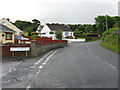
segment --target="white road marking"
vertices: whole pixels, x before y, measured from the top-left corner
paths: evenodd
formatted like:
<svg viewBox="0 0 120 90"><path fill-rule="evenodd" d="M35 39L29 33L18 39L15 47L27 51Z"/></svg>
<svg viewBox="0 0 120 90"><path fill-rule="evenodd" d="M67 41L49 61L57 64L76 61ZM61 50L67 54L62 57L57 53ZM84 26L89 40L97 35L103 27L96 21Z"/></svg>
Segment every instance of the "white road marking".
<svg viewBox="0 0 120 90"><path fill-rule="evenodd" d="M17 69L13 68L9 70L9 72L14 71Z"/></svg>
<svg viewBox="0 0 120 90"><path fill-rule="evenodd" d="M28 85L26 89L27 90L29 90L31 86L32 85Z"/></svg>
<svg viewBox="0 0 120 90"><path fill-rule="evenodd" d="M43 65L47 64L45 63L44 61Z"/></svg>
<svg viewBox="0 0 120 90"><path fill-rule="evenodd" d="M96 57L98 57L97 55Z"/></svg>
<svg viewBox="0 0 120 90"><path fill-rule="evenodd" d="M29 67L31 68L35 68L35 66L31 66L33 67Z"/></svg>
<svg viewBox="0 0 120 90"><path fill-rule="evenodd" d="M117 68L107 62L106 61L104 62L113 68Z"/></svg>
<svg viewBox="0 0 120 90"><path fill-rule="evenodd" d="M49 57L45 60L49 60L50 58Z"/></svg>
<svg viewBox="0 0 120 90"><path fill-rule="evenodd" d="M38 67L41 68L43 68L43 66Z"/></svg>
<svg viewBox="0 0 120 90"><path fill-rule="evenodd" d="M49 60L45 60L45 64L47 61Z"/></svg>
<svg viewBox="0 0 120 90"><path fill-rule="evenodd" d="M41 73L39 72L38 70L37 74Z"/></svg>
<svg viewBox="0 0 120 90"><path fill-rule="evenodd" d="M21 63L16 63L19 64Z"/></svg>
<svg viewBox="0 0 120 90"><path fill-rule="evenodd" d="M87 47L89 47L88 45Z"/></svg>
<svg viewBox="0 0 120 90"><path fill-rule="evenodd" d="M43 66L42 65L44 65L45 65L48 60L58 51L56 49L56 51L52 53L52 54L48 56L48 59L47 57L45 61L44 61L41 66L39 66L39 70L35 76L37 77L43 67ZM44 57L48 55L46 55L41 59L42 61ZM40 61L39 60L39 62L40 62Z"/></svg>
<svg viewBox="0 0 120 90"><path fill-rule="evenodd" d="M39 63L46 57L51 53L54 51L51 51L48 53L42 58L33 65L34 66L29 68L34 68L36 64L37 65Z"/></svg>

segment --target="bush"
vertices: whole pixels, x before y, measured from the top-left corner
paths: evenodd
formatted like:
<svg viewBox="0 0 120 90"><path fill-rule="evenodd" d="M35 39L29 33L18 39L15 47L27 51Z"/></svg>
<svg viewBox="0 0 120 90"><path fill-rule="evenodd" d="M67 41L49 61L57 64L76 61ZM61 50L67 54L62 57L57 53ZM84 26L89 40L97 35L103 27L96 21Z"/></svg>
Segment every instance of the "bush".
<svg viewBox="0 0 120 90"><path fill-rule="evenodd" d="M55 33L51 31L49 34L53 34Z"/></svg>
<svg viewBox="0 0 120 90"><path fill-rule="evenodd" d="M31 36L32 40L36 40L37 38L38 37L42 37L37 35L33 35Z"/></svg>
<svg viewBox="0 0 120 90"><path fill-rule="evenodd" d="M62 36L63 38L62 34L62 30L57 30L55 33L56 37L58 40L62 40Z"/></svg>
<svg viewBox="0 0 120 90"><path fill-rule="evenodd" d="M38 33L36 32L31 32L31 36L34 35L38 35Z"/></svg>
<svg viewBox="0 0 120 90"><path fill-rule="evenodd" d="M102 46L103 46L108 49L109 49L118 53L120 53L120 47L117 46L120 45L120 38L118 38L120 35L120 34L115 33L120 29L117 27L113 27L115 28L112 28L104 32L102 38L103 42L102 40Z"/></svg>
<svg viewBox="0 0 120 90"><path fill-rule="evenodd" d="M13 42L8 42L3 45L13 45Z"/></svg>

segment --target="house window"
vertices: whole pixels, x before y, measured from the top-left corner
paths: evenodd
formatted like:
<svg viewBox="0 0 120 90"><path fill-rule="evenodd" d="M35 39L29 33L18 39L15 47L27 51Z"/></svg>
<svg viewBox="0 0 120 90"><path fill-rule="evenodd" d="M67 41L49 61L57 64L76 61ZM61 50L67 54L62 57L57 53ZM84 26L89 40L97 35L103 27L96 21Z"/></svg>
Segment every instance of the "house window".
<svg viewBox="0 0 120 90"><path fill-rule="evenodd" d="M6 33L6 40L12 40L12 33Z"/></svg>
<svg viewBox="0 0 120 90"><path fill-rule="evenodd" d="M68 36L70 34L67 32L65 32L65 36Z"/></svg>

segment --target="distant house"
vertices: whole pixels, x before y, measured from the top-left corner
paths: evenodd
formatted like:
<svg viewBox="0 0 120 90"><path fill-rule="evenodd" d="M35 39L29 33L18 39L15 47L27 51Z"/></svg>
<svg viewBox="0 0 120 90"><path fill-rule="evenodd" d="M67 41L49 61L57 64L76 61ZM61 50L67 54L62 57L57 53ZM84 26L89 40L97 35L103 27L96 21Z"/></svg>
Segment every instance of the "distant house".
<svg viewBox="0 0 120 90"><path fill-rule="evenodd" d="M1 24L0 25L0 38L1 36L0 41L1 45L2 44L10 42L10 43L14 43L15 37L15 33L17 33L13 30Z"/></svg>
<svg viewBox="0 0 120 90"><path fill-rule="evenodd" d="M51 38L56 39L55 32L58 30L62 30L63 34L62 32L63 38L63 39L69 36L74 37L72 29L69 29L71 28L67 25L63 24L47 24L42 28L41 33L41 37L53 37Z"/></svg>
<svg viewBox="0 0 120 90"><path fill-rule="evenodd" d="M2 18L0 21L1 24L15 31L16 33L15 32L16 36L21 35L22 35L23 31L22 31L10 22L9 19Z"/></svg>

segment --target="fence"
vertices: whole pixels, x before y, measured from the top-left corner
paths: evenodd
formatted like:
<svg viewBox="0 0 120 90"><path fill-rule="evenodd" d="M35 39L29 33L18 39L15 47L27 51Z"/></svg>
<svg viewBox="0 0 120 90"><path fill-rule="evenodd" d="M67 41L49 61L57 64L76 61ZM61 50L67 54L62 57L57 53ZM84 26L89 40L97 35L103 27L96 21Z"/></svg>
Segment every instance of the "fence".
<svg viewBox="0 0 120 90"><path fill-rule="evenodd" d="M67 40L52 40L52 38L38 38L35 40L33 41L37 43L35 44L42 45L50 44L63 43L67 43Z"/></svg>

